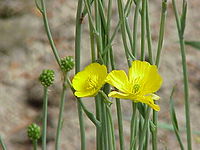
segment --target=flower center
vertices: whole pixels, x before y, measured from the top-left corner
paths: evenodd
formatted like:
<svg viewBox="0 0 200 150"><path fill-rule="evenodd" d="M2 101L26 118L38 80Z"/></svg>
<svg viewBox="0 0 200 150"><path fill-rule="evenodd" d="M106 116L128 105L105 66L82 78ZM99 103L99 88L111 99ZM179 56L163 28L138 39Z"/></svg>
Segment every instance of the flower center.
<svg viewBox="0 0 200 150"><path fill-rule="evenodd" d="M133 88L133 92L136 93L139 91L140 87L140 85L138 84L134 84Z"/></svg>

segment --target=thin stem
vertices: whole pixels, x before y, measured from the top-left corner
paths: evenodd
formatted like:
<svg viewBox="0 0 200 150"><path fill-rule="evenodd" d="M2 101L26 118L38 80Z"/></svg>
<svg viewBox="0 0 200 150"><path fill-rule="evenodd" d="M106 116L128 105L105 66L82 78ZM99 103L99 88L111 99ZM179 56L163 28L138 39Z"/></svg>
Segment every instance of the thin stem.
<svg viewBox="0 0 200 150"><path fill-rule="evenodd" d="M147 0L146 3L147 3L146 6L146 28L147 38L148 50L148 54L149 60L151 64L154 64L153 58L152 47L152 41L150 28L149 17L149 1Z"/></svg>
<svg viewBox="0 0 200 150"><path fill-rule="evenodd" d="M143 127L142 132L140 138L141 136L139 143L139 149L137 150L142 150L143 146L143 144L146 132L147 132L148 127L149 119L151 108L148 106L147 110L145 114L145 118Z"/></svg>
<svg viewBox="0 0 200 150"><path fill-rule="evenodd" d="M106 106L105 105L106 109L106 116L107 122L106 127L107 125L108 138L108 142L109 150L113 150L113 145L114 147L113 142L112 134L112 130L111 127L112 129L111 123L112 121L110 117L112 116L109 116L109 108Z"/></svg>
<svg viewBox="0 0 200 150"><path fill-rule="evenodd" d="M123 120L122 115L121 104L120 99L116 98L116 104L117 110L118 124L119 137L120 143L120 150L124 150L125 146L124 145L124 140L123 125L123 121L122 123Z"/></svg>
<svg viewBox="0 0 200 150"><path fill-rule="evenodd" d="M104 146L104 150L107 150L108 148L108 139L107 130L108 130L107 127L106 123L107 125L106 118L106 114L105 105L103 100L101 100L101 104L102 116L102 131Z"/></svg>
<svg viewBox="0 0 200 150"><path fill-rule="evenodd" d="M146 34L145 30L146 24L146 0L142 0L142 5L141 20L141 60L144 61L145 59L145 40Z"/></svg>
<svg viewBox="0 0 200 150"><path fill-rule="evenodd" d="M159 38L157 50L156 61L155 63L157 67L159 67L160 61L161 52L162 48L164 35L165 23L166 18L167 4L167 0L163 0L162 3L161 17L160 26ZM153 122L155 126L155 130L152 133L152 146L153 150L157 150L158 149L157 146L157 129L158 115L157 111L153 110Z"/></svg>
<svg viewBox="0 0 200 150"><path fill-rule="evenodd" d="M164 33L166 17L167 11L166 12L167 8L167 0L163 0L162 3L161 18L160 24L159 39L157 49L156 61L156 65L159 66L160 61L160 57L163 44Z"/></svg>
<svg viewBox="0 0 200 150"><path fill-rule="evenodd" d="M113 34L112 34L110 39L109 39L108 43L105 48L104 53L101 55L104 56L105 55L112 45L111 45L120 27L122 20L119 20L117 25L114 30ZM125 16L128 17L128 16L130 12L128 11L130 7L129 2L128 0L127 2L124 9ZM129 52L129 54L132 60L133 59L134 60L135 59L137 59L133 56L134 55Z"/></svg>
<svg viewBox="0 0 200 150"><path fill-rule="evenodd" d="M176 21L179 37L180 47L181 51L182 63L183 76L184 84L184 92L185 108L186 125L187 137L187 146L188 150L192 150L192 139L191 134L190 117L190 110L189 95L188 78L187 69L186 56L185 51L184 34L184 29L181 28L181 24L178 13L175 1L173 0L172 1L173 7L175 15ZM183 20L183 22L184 24L186 20ZM187 2L185 1L184 1L185 3Z"/></svg>
<svg viewBox="0 0 200 150"><path fill-rule="evenodd" d="M96 33L97 35L97 32L95 26L93 22L92 17L90 10L89 4L87 0L84 0L85 5L88 13L88 17L90 21L91 26L95 34Z"/></svg>
<svg viewBox="0 0 200 150"><path fill-rule="evenodd" d="M115 139L116 141L115 136L114 132L115 133L114 131L114 127L111 113L110 108L107 106L106 108L107 110L108 124L110 131L109 131L111 135L112 143L111 142L113 150L116 150L116 144Z"/></svg>
<svg viewBox="0 0 200 150"><path fill-rule="evenodd" d="M119 18L121 23L120 25L122 34L122 38L124 46L126 58L127 60L128 66L131 66L131 61L133 60L130 60L129 54L130 52L127 44L126 35L126 31L125 16L123 6L122 0L117 0L118 4L118 6Z"/></svg>
<svg viewBox="0 0 200 150"><path fill-rule="evenodd" d="M82 0L79 0L78 3L76 18L76 27L75 44L75 71L77 74L80 70L80 53L81 39L81 35L82 25L81 18L83 2ZM81 100L79 97L77 100L78 111L79 121L80 130L81 140L81 150L86 150L85 133L85 128L83 116L83 112L81 106L78 101L82 101Z"/></svg>
<svg viewBox="0 0 200 150"><path fill-rule="evenodd" d="M42 124L42 150L46 150L46 137L47 125L47 121L48 107L48 88L46 87L44 87L44 91L43 104L43 110L42 119L43 117L42 121L43 119Z"/></svg>
<svg viewBox="0 0 200 150"><path fill-rule="evenodd" d="M121 104L120 99L116 98L116 106L117 110L118 126L119 137L120 143L120 150L124 150L125 146L124 145L124 140L123 125L123 119L122 115ZM115 70L115 63L113 53L113 51L111 47L110 54L111 66L112 70Z"/></svg>
<svg viewBox="0 0 200 150"><path fill-rule="evenodd" d="M143 150L148 150L149 140L149 125L147 125L147 129L146 133L144 146ZM148 123L149 123L149 122L148 121Z"/></svg>
<svg viewBox="0 0 200 150"><path fill-rule="evenodd" d="M49 39L50 45L52 49L57 62L60 67L60 58L58 52L58 51L53 40L49 25L47 16L46 7L44 0L41 0L42 11L41 12L43 17L44 25L47 35L48 39Z"/></svg>
<svg viewBox="0 0 200 150"><path fill-rule="evenodd" d="M101 100L98 94L95 98L96 113L96 119L101 122L101 103L100 102ZM101 128L96 128L96 144L97 150L102 150L102 146L103 148L102 144L101 137L102 132Z"/></svg>
<svg viewBox="0 0 200 150"><path fill-rule="evenodd" d="M78 102L78 101L82 101L81 100L79 97L77 100L78 110L79 122L80 129L81 141L81 150L86 150L86 143L85 140L86 142L85 137L85 127L83 115L83 111L81 106Z"/></svg>
<svg viewBox="0 0 200 150"><path fill-rule="evenodd" d="M2 148L2 150L6 150L6 146L4 142L3 141L2 137L0 135L0 144Z"/></svg>
<svg viewBox="0 0 200 150"><path fill-rule="evenodd" d="M35 140L33 141L34 149L35 150L37 150L37 145L38 147L37 140Z"/></svg>
<svg viewBox="0 0 200 150"><path fill-rule="evenodd" d="M136 142L135 133L136 121L137 117L136 119L137 115L136 117L137 104L133 102L132 103L132 111L131 124L130 129L131 133L130 137L131 135L130 142L130 150L132 150L134 146L136 143L135 140ZM133 144L134 142L135 144Z"/></svg>
<svg viewBox="0 0 200 150"><path fill-rule="evenodd" d="M78 101L80 104L83 110L87 116L94 124L97 128L100 128L101 126L101 122L96 119L94 115L94 114L89 111L88 111L86 107L82 101Z"/></svg>
<svg viewBox="0 0 200 150"><path fill-rule="evenodd" d="M65 103L66 91L67 86L66 84L67 80L67 76L68 76L66 72L66 75L64 75L63 87L62 90L60 102L59 111L59 117L58 121L56 134L55 147L56 150L60 150L60 139L62 127L63 121L63 115Z"/></svg>
<svg viewBox="0 0 200 150"><path fill-rule="evenodd" d="M134 49L133 47L133 52L132 52L135 57L136 57L137 53L136 55L137 49L137 39L138 41L137 37L138 25L138 19L140 7L141 0L137 0L135 11L134 16L134 21L133 25L134 23L133 32L133 43Z"/></svg>

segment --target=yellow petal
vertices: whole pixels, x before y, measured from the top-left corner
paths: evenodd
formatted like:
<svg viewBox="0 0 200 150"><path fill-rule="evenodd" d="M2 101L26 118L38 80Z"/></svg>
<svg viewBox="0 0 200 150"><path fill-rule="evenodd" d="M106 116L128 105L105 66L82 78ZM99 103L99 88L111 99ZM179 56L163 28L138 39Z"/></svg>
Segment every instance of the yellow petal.
<svg viewBox="0 0 200 150"><path fill-rule="evenodd" d="M129 70L129 80L132 84L139 83L137 84L141 85L141 90L143 94L144 95L158 91L162 84L162 77L159 75L157 67L154 65L152 65L145 61L141 61L138 60L134 61L133 60L131 68Z"/></svg>
<svg viewBox="0 0 200 150"><path fill-rule="evenodd" d="M90 65L86 66L84 70L82 70L87 72L88 73L93 74L97 75L95 74L102 75L99 77L105 78L106 75L107 77L107 69L105 65L101 65L98 63L91 63Z"/></svg>
<svg viewBox="0 0 200 150"><path fill-rule="evenodd" d="M109 93L108 96L111 97L119 98L124 99L130 99L130 95L128 94L123 93L115 91L113 91Z"/></svg>
<svg viewBox="0 0 200 150"><path fill-rule="evenodd" d="M73 94L75 94L75 96L80 97L92 97L96 95L98 91L93 91L89 90L91 91L77 91Z"/></svg>
<svg viewBox="0 0 200 150"><path fill-rule="evenodd" d="M89 65L84 69L84 70L80 72L75 75L72 81L72 85L75 90L76 90L75 95L78 97L86 97L95 95L98 92L105 82L105 81L107 74L107 69L105 65L101 65L97 63L93 63Z"/></svg>
<svg viewBox="0 0 200 150"><path fill-rule="evenodd" d="M161 86L163 81L161 76L159 75L157 67L154 65L152 65L147 73L146 79L145 79L143 87L143 92L144 94L153 93L159 90Z"/></svg>
<svg viewBox="0 0 200 150"><path fill-rule="evenodd" d="M87 81L87 77L88 75L86 71L80 71L82 72L78 72L74 77L72 81L72 85L75 90L82 90L86 89L87 85L88 85Z"/></svg>
<svg viewBox="0 0 200 150"><path fill-rule="evenodd" d="M146 72L148 72L151 65L147 62L145 61L136 60L132 62L132 65L129 70L129 81L133 83L136 82L134 81L139 79L140 80L144 79L145 75L146 77Z"/></svg>
<svg viewBox="0 0 200 150"><path fill-rule="evenodd" d="M128 93L129 91L129 87L128 78L126 74L123 70L113 70L113 71L109 73L106 79L106 82L115 87L119 90L125 93Z"/></svg>
<svg viewBox="0 0 200 150"><path fill-rule="evenodd" d="M152 96L150 97L154 100L159 100L160 98L158 95L154 94L149 94L145 96Z"/></svg>
<svg viewBox="0 0 200 150"><path fill-rule="evenodd" d="M152 96L144 96L137 99L140 103L141 102L144 103L148 105L156 111L160 111L160 106L155 104L152 98Z"/></svg>

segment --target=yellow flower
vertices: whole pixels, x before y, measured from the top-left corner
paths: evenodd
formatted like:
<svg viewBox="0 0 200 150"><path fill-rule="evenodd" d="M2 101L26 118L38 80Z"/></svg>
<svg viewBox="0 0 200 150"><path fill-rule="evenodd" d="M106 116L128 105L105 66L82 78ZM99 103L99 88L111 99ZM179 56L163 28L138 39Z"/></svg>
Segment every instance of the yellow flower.
<svg viewBox="0 0 200 150"><path fill-rule="evenodd" d="M72 85L75 90L75 95L78 97L92 97L96 95L101 88L105 83L105 80L107 76L107 69L105 65L101 65L97 63L93 63L89 65L84 69L84 70L80 72L75 75L72 81Z"/></svg>
<svg viewBox="0 0 200 150"><path fill-rule="evenodd" d="M151 65L147 62L137 60L132 62L132 66L129 70L129 75L127 76L125 72L122 70L114 70L108 74L107 79L106 77L106 82L115 87L120 91L113 91L109 93L108 97L113 97L132 100L137 103L137 102L141 102L146 104L153 108L153 109L157 111L161 110L159 106L155 104L153 100L158 100L160 97L152 93L158 91L161 86L162 82L162 77L159 75L157 67L155 65Z"/></svg>

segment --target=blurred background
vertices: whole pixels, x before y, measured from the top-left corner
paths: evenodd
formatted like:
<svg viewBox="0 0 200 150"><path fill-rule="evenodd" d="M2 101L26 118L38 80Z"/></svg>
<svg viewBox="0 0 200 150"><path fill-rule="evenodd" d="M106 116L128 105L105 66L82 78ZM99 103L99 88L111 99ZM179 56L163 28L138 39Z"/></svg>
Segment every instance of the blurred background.
<svg viewBox="0 0 200 150"><path fill-rule="evenodd" d="M2 135L9 150L31 150L31 144L26 135L26 127L33 122L40 122L42 106L42 87L38 81L38 77L43 69L52 69L56 70L56 80L54 85L50 87L49 94L48 146L48 150L54 150L54 139L58 113L59 99L62 85L60 72L53 55L46 35L44 29L41 15L35 6L34 0L0 0L0 134ZM161 99L159 103L161 107L159 114L159 139L159 150L169 149L170 150L176 150L180 149L172 129L169 113L169 98L173 85L177 86L174 99L180 127L184 143L186 143L186 136L184 130L185 119L184 114L184 98L182 78L181 60L176 27L171 1L168 1L168 8L165 34L165 38L161 60L160 71L164 79L164 83L159 93ZM53 36L61 57L69 55L74 56L75 22L77 0L47 0L47 7L48 15ZM200 121L199 117L200 109L200 51L187 46L186 48L190 91L191 119L193 134L193 142L194 150L199 149L200 143ZM64 116L64 123L62 135L61 148L67 150L79 150L80 146L79 127L75 100L70 90L68 90ZM200 40L200 15L199 11L200 5L200 1L196 0L188 1L188 12L185 36L186 40ZM158 37L161 3L161 0L150 0L150 8L151 26L154 54L156 50ZM83 21L82 54L82 68L90 63L89 34L87 16ZM113 48L118 69L123 69L127 70L127 66L120 34L120 31L113 43ZM123 109L125 140L128 148L130 132L129 130L131 114L131 101L123 101ZM95 150L95 127L85 116L86 126L87 150ZM111 24L114 29L118 21L118 13L115 1L114 4ZM84 98L84 102L93 113L94 104L92 99ZM118 139L115 105L113 103L113 117L115 121L116 133L116 138ZM72 78L75 71L71 71ZM177 0L179 6L181 1Z"/></svg>

